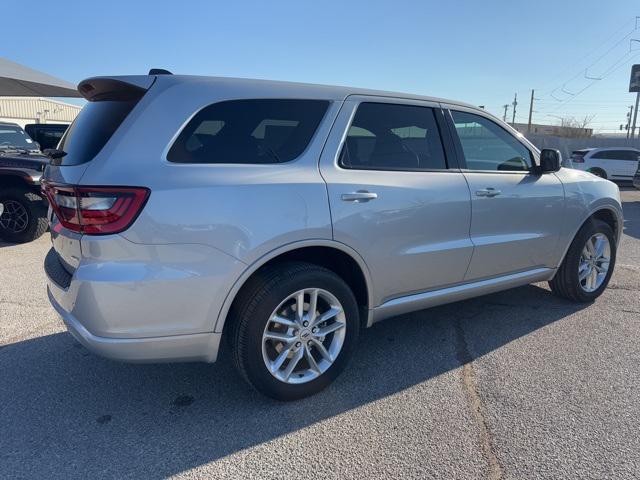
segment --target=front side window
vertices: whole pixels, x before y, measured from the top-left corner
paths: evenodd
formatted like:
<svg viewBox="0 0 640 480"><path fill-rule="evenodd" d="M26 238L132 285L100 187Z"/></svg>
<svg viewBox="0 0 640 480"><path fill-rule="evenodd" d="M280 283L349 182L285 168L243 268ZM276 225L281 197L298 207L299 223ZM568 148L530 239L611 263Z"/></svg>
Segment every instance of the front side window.
<svg viewBox="0 0 640 480"><path fill-rule="evenodd" d="M494 122L482 116L458 111L451 111L456 131L460 141L468 169L472 170L495 171L528 171L532 169L533 163L531 152L511 134Z"/></svg>
<svg viewBox="0 0 640 480"><path fill-rule="evenodd" d="M288 162L300 156L307 147L319 125L329 105L329 101L315 100L273 99L225 101L211 105L198 112L179 135L169 152L167 158L170 162L209 164L268 164Z"/></svg>
<svg viewBox="0 0 640 480"><path fill-rule="evenodd" d="M343 168L383 170L430 170L447 168L443 147L433 109L427 107L382 103L365 103L360 104L347 134L347 138L340 157L340 164Z"/></svg>

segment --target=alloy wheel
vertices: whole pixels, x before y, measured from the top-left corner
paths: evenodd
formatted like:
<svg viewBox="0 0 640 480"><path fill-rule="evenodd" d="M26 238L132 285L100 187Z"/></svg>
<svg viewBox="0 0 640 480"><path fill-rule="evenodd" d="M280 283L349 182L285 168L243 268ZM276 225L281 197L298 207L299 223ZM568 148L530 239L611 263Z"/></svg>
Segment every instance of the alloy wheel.
<svg viewBox="0 0 640 480"><path fill-rule="evenodd" d="M29 221L29 215L25 207L19 202L12 200L5 200L2 202L3 208L2 214L0 216L0 227L6 231L12 233L19 233L23 231L27 228Z"/></svg>
<svg viewBox="0 0 640 480"><path fill-rule="evenodd" d="M326 290L318 288L308 288L294 292L282 301L270 316L262 336L262 351L264 363L271 375L284 383L299 384L308 382L318 377L328 370L338 357L345 340L346 324L344 309L336 297Z"/></svg>
<svg viewBox="0 0 640 480"><path fill-rule="evenodd" d="M592 292L598 289L603 283L609 270L611 254L611 247L607 236L601 233L596 233L588 239L581 253L578 270L578 277L581 288L586 292Z"/></svg>

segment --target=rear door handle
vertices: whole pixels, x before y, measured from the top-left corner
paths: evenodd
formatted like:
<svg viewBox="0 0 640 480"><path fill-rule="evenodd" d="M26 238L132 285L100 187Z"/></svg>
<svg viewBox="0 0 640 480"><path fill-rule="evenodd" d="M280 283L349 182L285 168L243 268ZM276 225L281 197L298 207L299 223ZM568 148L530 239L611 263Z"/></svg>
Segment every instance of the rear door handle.
<svg viewBox="0 0 640 480"><path fill-rule="evenodd" d="M475 192L476 196L483 197L493 197L497 196L501 194L501 191L491 187L486 187L488 188L478 190Z"/></svg>
<svg viewBox="0 0 640 480"><path fill-rule="evenodd" d="M342 201L354 202L359 203L367 202L371 200L377 199L378 197L376 193L370 192L364 190L360 191L347 193L342 194L341 197Z"/></svg>

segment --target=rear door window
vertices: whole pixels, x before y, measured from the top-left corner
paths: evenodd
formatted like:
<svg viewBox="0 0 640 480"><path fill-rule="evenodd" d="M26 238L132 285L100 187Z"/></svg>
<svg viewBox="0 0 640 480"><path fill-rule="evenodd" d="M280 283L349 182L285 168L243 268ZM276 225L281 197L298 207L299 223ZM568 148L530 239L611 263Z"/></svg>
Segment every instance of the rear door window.
<svg viewBox="0 0 640 480"><path fill-rule="evenodd" d="M170 162L206 164L268 164L289 162L300 156L308 146L330 103L322 100L276 99L255 99L251 100L237 100L220 102L206 107L196 114L179 135L166 157Z"/></svg>
<svg viewBox="0 0 640 480"><path fill-rule="evenodd" d="M381 170L438 170L447 168L444 150L434 112L432 108L422 106L364 102L360 104L348 132L345 144L341 153L340 164L343 168Z"/></svg>

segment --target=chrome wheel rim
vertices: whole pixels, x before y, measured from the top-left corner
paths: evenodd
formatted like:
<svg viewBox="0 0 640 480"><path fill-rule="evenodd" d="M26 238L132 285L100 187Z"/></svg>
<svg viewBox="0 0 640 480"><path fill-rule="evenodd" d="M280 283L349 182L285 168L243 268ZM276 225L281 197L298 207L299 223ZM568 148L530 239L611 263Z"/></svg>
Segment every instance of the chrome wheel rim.
<svg viewBox="0 0 640 480"><path fill-rule="evenodd" d="M578 272L579 283L582 289L586 292L592 292L598 289L603 283L609 270L611 251L610 243L606 235L597 232L588 239L582 251L579 263Z"/></svg>
<svg viewBox="0 0 640 480"><path fill-rule="evenodd" d="M23 231L27 228L29 219L28 212L22 204L13 200L6 200L2 202L3 208L2 213L0 216L0 227L9 232L14 233L19 233Z"/></svg>
<svg viewBox="0 0 640 480"><path fill-rule="evenodd" d="M343 346L346 332L346 325L344 309L336 297L328 291L317 288L308 288L294 292L281 302L270 316L264 330L262 340L262 352L265 365L272 376L287 384L299 384L308 382L318 377L328 370L337 358Z"/></svg>

